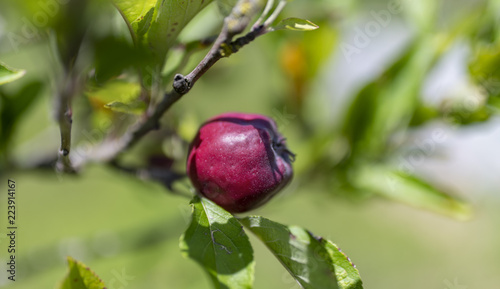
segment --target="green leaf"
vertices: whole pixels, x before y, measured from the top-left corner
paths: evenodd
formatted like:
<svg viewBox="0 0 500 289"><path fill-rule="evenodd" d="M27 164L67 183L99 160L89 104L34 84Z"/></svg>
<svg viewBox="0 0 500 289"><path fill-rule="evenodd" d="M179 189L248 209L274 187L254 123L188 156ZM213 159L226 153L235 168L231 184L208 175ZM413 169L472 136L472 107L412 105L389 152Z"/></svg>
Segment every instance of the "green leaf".
<svg viewBox="0 0 500 289"><path fill-rule="evenodd" d="M122 15L128 26L134 39L138 35L143 35L145 34L144 30L148 31L152 17L147 16L153 14L155 5L157 1L155 0L112 0Z"/></svg>
<svg viewBox="0 0 500 289"><path fill-rule="evenodd" d="M90 100L93 105L97 107L103 107L107 104L114 102L130 103L138 99L141 89L139 83L134 83L118 80L114 81L110 81L105 85L101 87L91 88L86 94Z"/></svg>
<svg viewBox="0 0 500 289"><path fill-rule="evenodd" d="M38 81L35 81L25 84L16 94L8 95L0 90L0 101L1 105L0 112L0 151L7 153L8 144L15 130L17 124L22 118L24 114L36 100L43 88L43 83Z"/></svg>
<svg viewBox="0 0 500 289"><path fill-rule="evenodd" d="M325 247L333 261L335 268L335 272L339 287L342 289L363 289L361 277L357 268L346 255L342 252L338 246L330 241L325 239L321 239L320 243Z"/></svg>
<svg viewBox="0 0 500 289"><path fill-rule="evenodd" d="M448 194L437 189L425 182L417 178L391 168L380 165L367 165L351 172L352 183L359 189L364 190L378 194L387 198L411 205L415 207L425 209L439 213L461 220L466 220L471 217L472 211L468 204Z"/></svg>
<svg viewBox="0 0 500 289"><path fill-rule="evenodd" d="M145 74L148 70L151 70L153 57L149 51L143 47L135 47L124 39L115 37L104 37L106 38L96 39L94 47L95 63L95 81L100 84L101 84L122 74L124 70L131 68L145 68L141 71Z"/></svg>
<svg viewBox="0 0 500 289"><path fill-rule="evenodd" d="M154 12L154 8L151 8L141 20L132 24L132 26L139 37L141 37L145 35L149 29L151 25L152 19Z"/></svg>
<svg viewBox="0 0 500 289"><path fill-rule="evenodd" d="M276 26L272 27L273 30L284 30L303 31L310 31L319 28L319 26L315 24L308 20L297 18L292 18L294 17L290 18L289 18L281 20Z"/></svg>
<svg viewBox="0 0 500 289"><path fill-rule="evenodd" d="M105 289L106 287L100 278L84 264L69 257L68 258L69 272L60 285L58 289Z"/></svg>
<svg viewBox="0 0 500 289"><path fill-rule="evenodd" d="M0 85L8 83L16 80L20 78L25 75L26 71L21 69L17 69L11 68L4 64L5 63L0 62Z"/></svg>
<svg viewBox="0 0 500 289"><path fill-rule="evenodd" d="M303 288L312 289L345 288L337 285L336 271L331 254L320 240L313 236L310 232L299 227L282 225L259 216L250 216L240 220L241 223L258 237L278 259L282 264ZM342 276L342 281L346 278Z"/></svg>
<svg viewBox="0 0 500 289"><path fill-rule="evenodd" d="M96 129L110 133L119 133L127 125L128 121L132 121L137 114L142 114L146 109L144 98L145 92L141 90L141 85L136 82L128 82L124 80L114 80L106 82L103 86L89 87L85 94L92 109L91 125ZM132 114L131 115L117 114L122 113ZM114 125L110 126L111 122ZM112 129L115 131L108 131Z"/></svg>
<svg viewBox="0 0 500 289"><path fill-rule="evenodd" d="M370 145L365 143L365 138L368 138L367 134L370 124L375 116L377 104L377 98L376 96L379 92L380 88L380 84L376 82L373 82L368 84L359 91L350 105L344 119L342 130L343 135L349 143L354 157L359 152L362 154L368 153L364 146Z"/></svg>
<svg viewBox="0 0 500 289"><path fill-rule="evenodd" d="M177 37L185 26L203 9L213 1L211 0L192 0L188 1L168 0L159 0L156 5L151 26L147 36L147 43L162 61L170 48L176 41Z"/></svg>
<svg viewBox="0 0 500 289"><path fill-rule="evenodd" d="M342 130L344 135L352 147L351 159L360 155L373 159L378 159L386 153L391 136L398 131L407 128L414 114L420 105L420 92L424 79L440 54L436 39L429 37L421 37L400 56L398 60L379 77L362 88L352 103L345 118Z"/></svg>
<svg viewBox="0 0 500 289"><path fill-rule="evenodd" d="M133 0L114 0L115 4L127 23L130 31L135 42L151 49L160 65L164 64L166 58L166 54L175 42L182 29L203 9L214 0L192 0L188 1L168 0L149 0L145 1Z"/></svg>
<svg viewBox="0 0 500 289"><path fill-rule="evenodd" d="M469 71L471 76L484 90L489 96L494 97L500 96L500 72L498 68L500 64L500 44L493 45L477 45L476 50L469 64Z"/></svg>
<svg viewBox="0 0 500 289"><path fill-rule="evenodd" d="M129 103L125 103L116 101L111 102L105 105L105 107L112 110L113 111L126 113L139 115L143 113L145 111L146 107L145 103L144 102L139 100L136 100Z"/></svg>
<svg viewBox="0 0 500 289"><path fill-rule="evenodd" d="M209 200L195 196L192 202L193 210L192 221L185 233L181 236L180 243L180 248L184 256L193 259L201 265L210 277L214 284L215 288L252 288L254 276L254 269L253 250L248 238L239 222L232 215Z"/></svg>

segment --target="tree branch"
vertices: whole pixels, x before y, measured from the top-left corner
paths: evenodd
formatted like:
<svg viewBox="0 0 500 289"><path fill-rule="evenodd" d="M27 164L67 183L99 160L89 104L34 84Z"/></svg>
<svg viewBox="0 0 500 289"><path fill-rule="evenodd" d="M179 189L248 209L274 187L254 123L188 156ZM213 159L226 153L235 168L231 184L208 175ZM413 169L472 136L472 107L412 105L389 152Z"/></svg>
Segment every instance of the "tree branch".
<svg viewBox="0 0 500 289"><path fill-rule="evenodd" d="M266 33L269 31L267 26L263 25L254 26L250 32L243 36L233 41L234 36L243 32L246 28L255 14L259 12L261 8L262 1L258 0L240 0L233 9L230 15L226 17L221 31L210 50L201 62L186 76L179 74L175 75L173 83L173 89L164 95L163 99L158 103L154 110L122 136L118 141L112 145L107 145L101 146L100 151L96 152L94 157L88 155L85 159L77 160L78 166L90 159L97 159L101 161L106 161L115 162L119 155L134 145L144 136L149 132L159 128L160 119L172 106L176 102L184 95L190 91L199 78L205 74L214 64L222 58L228 57L252 41L257 37Z"/></svg>
<svg viewBox="0 0 500 289"><path fill-rule="evenodd" d="M62 84L57 91L55 108L57 120L59 124L60 130L61 143L55 168L59 171L67 173L75 173L75 170L70 159L71 144L72 114L71 102L74 95L81 87L76 61L86 33L88 25L86 14L88 11L87 7L88 1L82 0L71 0L69 4L63 6L55 30L55 48L60 58L63 70L62 80Z"/></svg>
<svg viewBox="0 0 500 289"><path fill-rule="evenodd" d="M61 143L56 164L57 170L68 173L74 173L75 171L71 163L69 155L71 148L72 111L71 104L71 99L74 93L76 84L76 80L71 72L66 72L66 77L65 75L63 86L59 89L56 101L56 116L59 124L60 130Z"/></svg>

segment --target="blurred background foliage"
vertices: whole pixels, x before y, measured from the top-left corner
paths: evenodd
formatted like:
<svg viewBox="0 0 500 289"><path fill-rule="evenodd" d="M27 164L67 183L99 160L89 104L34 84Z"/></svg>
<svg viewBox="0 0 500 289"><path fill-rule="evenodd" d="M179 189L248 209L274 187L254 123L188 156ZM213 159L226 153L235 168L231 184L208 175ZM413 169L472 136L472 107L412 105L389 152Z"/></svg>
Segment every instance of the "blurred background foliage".
<svg viewBox="0 0 500 289"><path fill-rule="evenodd" d="M135 147L120 158L119 165L137 171L136 176L99 161L85 165L77 175L61 175L53 170L59 144L59 132L54 117L54 96L70 69L80 75L82 85L75 92L73 103L73 158L77 161L93 153L92 148L117 139L169 90L174 73L188 73L205 55L224 18L215 3L207 5L191 22L189 16L164 42L146 29L155 1L145 1L141 14L124 18L108 0L0 1L0 171L3 184L10 177L18 182L18 281L9 283L1 270L0 286L8 288L53 288L66 272L65 255L84 261L110 286L126 288L209 288L209 283L195 264L181 257L177 239L189 222L188 183L184 178L172 184L184 171L187 146L200 124L209 117L229 110L267 114L274 118L297 156L294 181L286 191L255 213L288 224L300 225L337 243L356 262L367 288L482 288L491 288L500 283L499 183L500 105L500 1L360 1L292 1L281 17L301 17L315 22L321 28L311 32L277 31L264 36L227 59L220 60L162 119L161 129L150 133ZM298 288L295 282L263 246L252 238L257 262L255 288ZM116 1L115 6L126 5L127 1ZM0 254L4 265L6 248Z"/></svg>

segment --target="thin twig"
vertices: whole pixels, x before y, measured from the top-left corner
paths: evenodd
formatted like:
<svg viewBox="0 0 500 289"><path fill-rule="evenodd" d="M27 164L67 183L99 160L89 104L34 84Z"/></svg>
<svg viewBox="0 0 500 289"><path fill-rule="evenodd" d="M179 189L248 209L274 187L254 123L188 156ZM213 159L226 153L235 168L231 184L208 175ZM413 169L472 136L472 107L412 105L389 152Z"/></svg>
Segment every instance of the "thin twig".
<svg viewBox="0 0 500 289"><path fill-rule="evenodd" d="M73 96L79 91L81 85L79 75L79 70L77 67L76 61L87 31L88 25L87 21L81 19L87 19L87 17L80 17L86 15L88 1L82 0L71 0L62 9L59 20L67 25L66 29L55 29L56 44L54 48L57 50L63 68L62 81L56 93L56 104L55 111L60 130L61 143L56 164L56 169L62 172L74 174L75 170L70 159L71 143L72 117L72 111L71 104Z"/></svg>
<svg viewBox="0 0 500 289"><path fill-rule="evenodd" d="M66 76L63 85L58 92L56 103L56 113L60 129L61 143L58 155L58 159L56 163L56 167L60 172L73 173L76 171L73 167L69 156L71 148L72 111L71 104L71 99L75 90L76 82L75 78L71 72L66 72Z"/></svg>
<svg viewBox="0 0 500 289"><path fill-rule="evenodd" d="M210 50L204 58L188 75L184 76L179 74L175 75L173 83L173 90L165 94L163 98L157 105L152 112L147 115L143 120L132 128L126 133L113 145L104 145L101 151L94 153L100 161L106 161L115 162L119 155L134 145L144 136L149 132L159 128L159 123L160 119L172 106L176 102L184 95L189 92L199 78L205 74L214 64L222 58L227 57L236 52L242 47L252 41L258 36L265 34L266 31L262 25L251 31L245 35L233 41L234 36L243 32L250 22L252 18L261 8L259 0L240 0L233 10L231 14L224 19L224 24L221 31ZM90 159L96 159L89 155L85 159L78 160L77 167Z"/></svg>
<svg viewBox="0 0 500 289"><path fill-rule="evenodd" d="M180 71L184 69L188 63L192 55L197 52L205 49L211 47L214 43L218 36L219 35L213 35L213 36L193 41L183 44L179 44L174 48L183 52L181 59L175 68L170 72L167 75L164 79L173 79L175 75L175 71Z"/></svg>
<svg viewBox="0 0 500 289"><path fill-rule="evenodd" d="M253 28L252 30L260 26L261 24L267 16L271 10L274 5L274 0L268 0L264 9L264 10L258 20L254 23Z"/></svg>
<svg viewBox="0 0 500 289"><path fill-rule="evenodd" d="M120 142L123 143L117 154L131 147L145 135L151 131L159 128L159 120L165 112L169 110L171 106L183 96L189 92L199 78L203 75L221 58L229 56L221 52L221 45L225 43L226 36L217 38L220 41L215 43L211 50L207 55L192 72L185 76L177 74L174 80L174 89L165 95L160 103L156 107L153 113L134 130L124 135ZM261 30L257 30L248 33L248 34L231 42L227 45L229 53L228 54L236 52L242 47L254 40L260 31ZM117 155L111 157L113 158Z"/></svg>
<svg viewBox="0 0 500 289"><path fill-rule="evenodd" d="M268 27L275 21L286 5L288 1L289 0L281 0L278 4L276 8L271 15L264 23L263 25L267 28Z"/></svg>
<svg viewBox="0 0 500 289"><path fill-rule="evenodd" d="M153 180L158 182L164 185L171 192L178 195L190 198L192 198L192 195L184 193L173 187L174 183L185 178L186 176L185 174L176 172L168 168L151 166L151 165L145 168L137 168L124 166L116 162L110 162L111 166L121 171L134 176L143 180Z"/></svg>
<svg viewBox="0 0 500 289"><path fill-rule="evenodd" d="M229 57L231 53L237 52L232 50L230 45L233 37L238 34L244 31L255 14L260 9L259 0L240 0L233 9L231 14L224 19L224 24L222 30L211 49L201 62L197 66L194 70L185 77L185 81L187 85L187 90L191 89L195 82L204 74L219 60L224 57ZM245 36L247 36L251 33L250 38L254 39L256 33L252 31ZM174 82L174 90L181 92L176 86L175 79Z"/></svg>

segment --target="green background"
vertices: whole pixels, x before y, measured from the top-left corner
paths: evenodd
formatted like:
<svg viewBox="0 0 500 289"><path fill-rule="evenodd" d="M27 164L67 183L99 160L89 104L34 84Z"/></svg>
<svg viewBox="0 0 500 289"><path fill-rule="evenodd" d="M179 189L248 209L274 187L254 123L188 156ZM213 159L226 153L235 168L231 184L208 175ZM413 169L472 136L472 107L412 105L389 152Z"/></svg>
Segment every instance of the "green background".
<svg viewBox="0 0 500 289"><path fill-rule="evenodd" d="M314 178L300 174L307 163L307 138L299 128L302 122L321 127L335 127L319 110L326 98L336 98L326 83L335 67L333 48L321 61L321 68L311 77L304 102L307 110L299 115L290 101L290 82L279 63L288 41L303 41L302 32L280 32L275 35L263 36L228 59L223 59L197 83L193 90L174 106L168 117L188 123L187 134L209 117L225 111L256 112L279 118L276 112L288 112L293 116L285 123L278 123L292 150L298 151L297 162L298 173L290 186L267 205L251 213L285 224L301 226L336 243L351 259L360 271L365 288L434 288L438 289L495 288L500 282L500 218L498 186L483 184L492 178L493 168L483 166L474 146L466 148L472 162L454 164L452 159L443 159L437 170L427 158L419 173L429 175L441 169L441 174L432 176L440 184L454 187L455 191L472 205L474 214L471 220L462 222L380 198L348 197L337 192L333 184L325 183L325 176ZM159 184L140 180L101 164L90 164L77 176L56 174L53 170L15 169L3 170L0 182L1 198L1 234L5 237L7 178L16 180L17 235L17 282L8 281L5 269L0 271L0 288L54 288L67 271L65 256L70 255L89 266L112 288L212 288L207 277L198 265L182 256L178 248L179 237L188 225L190 213L189 198L173 194ZM23 116L15 131L11 155L19 164L28 164L36 157L58 150L58 126L53 120L53 102L49 74L52 68L49 44L41 39L17 51L9 50L6 44L2 45L1 60L13 67L28 70L23 80L3 86L4 91L15 91L30 80L40 79L47 84L43 93ZM256 268L255 288L300 288L279 263L255 237L249 234L255 252ZM290 3L285 15L305 17L313 21L330 5L320 2L297 1ZM369 15L370 9L382 9L386 3L368 5L361 1L352 7L341 7L339 11L348 11L348 20ZM468 178L456 179L461 174L448 173L448 166L464 166L465 171L477 172ZM0 263L5 264L8 239L0 237ZM185 33L186 40L204 32L195 22ZM13 15L1 14L8 23L7 30L21 23ZM338 23L349 26L349 21L327 22L332 33L339 33ZM213 8L198 17L220 18ZM480 135L485 129L479 124L468 129ZM76 111L73 135L79 135L78 116ZM196 63L204 56L203 52L193 55L192 63ZM492 152L491 159L498 161L498 152ZM119 279L124 271L130 279ZM181 161L175 165L182 170L183 165ZM335 34L336 49L340 41ZM456 142L442 145L453 147ZM376 50L376 45L364 49Z"/></svg>

